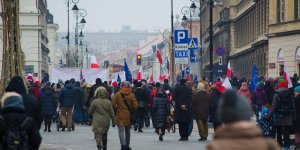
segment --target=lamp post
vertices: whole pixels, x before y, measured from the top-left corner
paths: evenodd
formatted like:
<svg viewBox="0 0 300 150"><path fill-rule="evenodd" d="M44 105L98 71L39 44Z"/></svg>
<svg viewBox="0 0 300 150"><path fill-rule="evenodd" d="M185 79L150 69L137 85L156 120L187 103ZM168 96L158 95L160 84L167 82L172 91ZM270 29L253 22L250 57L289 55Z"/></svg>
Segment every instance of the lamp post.
<svg viewBox="0 0 300 150"><path fill-rule="evenodd" d="M173 19L174 21L173 8L173 0L171 0L171 33L170 37L171 41L170 56L171 70L171 80L172 80L171 82L174 86L176 81L175 78L175 65L174 50L174 40L173 38L174 34L173 36L174 32L174 24Z"/></svg>
<svg viewBox="0 0 300 150"><path fill-rule="evenodd" d="M87 52L87 48L89 44L87 41L82 41L82 38L79 44L79 45L81 49L81 63L80 67L83 68L84 61L84 57L83 48L86 47L86 54ZM82 33L82 31L80 35L81 36L83 37Z"/></svg>
<svg viewBox="0 0 300 150"><path fill-rule="evenodd" d="M181 13L183 14L182 22L182 26L185 28L189 27L190 32L189 33L189 37L192 38L192 10L194 13L194 9L190 7L186 6L185 6L181 9ZM189 19L186 17L189 13ZM186 22L189 21L189 23Z"/></svg>
<svg viewBox="0 0 300 150"><path fill-rule="evenodd" d="M73 13L77 16L74 17L76 17L75 34L75 61L76 65L74 66L79 67L79 62L78 47L79 42L78 44L79 35L78 32L79 29L83 29L86 23L86 21L84 17L87 15L87 11L84 9L79 9L77 5L77 3L75 3L72 9ZM79 17L81 17L81 21L79 23Z"/></svg>

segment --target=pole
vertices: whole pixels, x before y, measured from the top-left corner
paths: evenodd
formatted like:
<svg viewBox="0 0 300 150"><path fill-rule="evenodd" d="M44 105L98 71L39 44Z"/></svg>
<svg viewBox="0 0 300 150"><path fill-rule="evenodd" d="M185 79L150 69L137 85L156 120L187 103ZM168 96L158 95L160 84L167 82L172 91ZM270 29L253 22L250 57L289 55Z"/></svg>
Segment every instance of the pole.
<svg viewBox="0 0 300 150"><path fill-rule="evenodd" d="M88 57L88 48L86 46L86 68L89 68Z"/></svg>
<svg viewBox="0 0 300 150"><path fill-rule="evenodd" d="M78 12L76 15L76 19L75 34L75 51L76 49L75 54L75 66L78 67L79 67L79 59L78 50L79 52L78 47Z"/></svg>
<svg viewBox="0 0 300 150"><path fill-rule="evenodd" d="M66 57L67 55L66 61L68 62L66 62L68 67L70 67L70 57L69 59L70 55L70 34L69 25L70 27L69 18L69 4L70 4L69 0L68 0L67 4L68 10L67 9L68 15L68 22L67 20L68 24L67 31L68 29L67 34L67 41L68 47L67 54Z"/></svg>
<svg viewBox="0 0 300 150"><path fill-rule="evenodd" d="M210 82L213 83L213 9L214 1L212 0L210 0L210 18L209 33L210 41L209 46L210 62Z"/></svg>
<svg viewBox="0 0 300 150"><path fill-rule="evenodd" d="M171 50L170 48L171 52L170 57L171 57L170 61L171 65L171 76L172 84L175 85L175 67L174 52L174 38L173 40L174 36L173 38L174 31L174 27L173 18L174 20L173 11L173 0L171 0L171 37L170 35L171 39Z"/></svg>
<svg viewBox="0 0 300 150"><path fill-rule="evenodd" d="M200 9L199 14L200 28L200 43L201 47L200 54L200 70L198 71L200 71L199 75L203 75L203 68L202 70L203 66L203 60L202 57L203 51L202 47L203 49L202 42L203 42L202 39L203 41L202 36L202 28L201 13L201 1L199 1L199 11Z"/></svg>

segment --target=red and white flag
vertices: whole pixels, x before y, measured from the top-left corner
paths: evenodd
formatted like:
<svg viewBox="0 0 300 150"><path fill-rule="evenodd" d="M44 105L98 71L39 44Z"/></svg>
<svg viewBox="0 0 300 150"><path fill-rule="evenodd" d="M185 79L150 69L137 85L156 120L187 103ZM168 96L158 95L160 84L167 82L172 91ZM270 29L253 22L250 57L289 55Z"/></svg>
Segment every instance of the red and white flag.
<svg viewBox="0 0 300 150"><path fill-rule="evenodd" d="M222 93L229 89L232 89L232 87L228 77L226 77L221 86L219 89L220 92Z"/></svg>
<svg viewBox="0 0 300 150"><path fill-rule="evenodd" d="M91 62L90 67L93 68L99 68L99 65L98 64L95 56L91 56Z"/></svg>
<svg viewBox="0 0 300 150"><path fill-rule="evenodd" d="M153 75L151 74L148 80L148 83L153 83L154 82L153 79Z"/></svg>
<svg viewBox="0 0 300 150"><path fill-rule="evenodd" d="M136 79L138 80L142 80L143 78L142 77L143 73L143 69L142 66L141 66L137 75Z"/></svg>
<svg viewBox="0 0 300 150"><path fill-rule="evenodd" d="M232 72L230 64L230 60L228 63L227 72L227 77L230 78L232 77Z"/></svg>
<svg viewBox="0 0 300 150"><path fill-rule="evenodd" d="M291 79L288 72L287 68L285 66L284 73L284 79L286 80L288 87L288 88L292 88L293 87Z"/></svg>
<svg viewBox="0 0 300 150"><path fill-rule="evenodd" d="M159 49L156 50L156 55L158 59L160 64L162 64L162 59L161 55L159 51Z"/></svg>

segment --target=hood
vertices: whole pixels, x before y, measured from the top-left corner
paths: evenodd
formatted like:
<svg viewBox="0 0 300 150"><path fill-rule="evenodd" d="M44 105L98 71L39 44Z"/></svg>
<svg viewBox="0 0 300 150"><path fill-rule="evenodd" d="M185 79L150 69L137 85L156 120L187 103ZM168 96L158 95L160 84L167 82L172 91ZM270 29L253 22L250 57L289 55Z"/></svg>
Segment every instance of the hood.
<svg viewBox="0 0 300 150"><path fill-rule="evenodd" d="M244 86L243 85L240 89L240 91L244 92L248 92L249 91L248 87Z"/></svg>
<svg viewBox="0 0 300 150"><path fill-rule="evenodd" d="M96 89L95 94L96 94L95 97L98 98L107 98L107 91L104 87L100 87Z"/></svg>
<svg viewBox="0 0 300 150"><path fill-rule="evenodd" d="M66 87L64 88L71 89L73 88L72 84L68 84L64 86Z"/></svg>
<svg viewBox="0 0 300 150"><path fill-rule="evenodd" d="M262 136L262 132L261 131L258 127L254 126L253 126L246 128L236 128L230 127L224 126L226 127L221 127L216 131L215 135L215 139L226 139L231 138L229 139L244 138L251 138L260 137Z"/></svg>
<svg viewBox="0 0 300 150"><path fill-rule="evenodd" d="M2 109L4 110L8 110L15 109L25 111L25 110L22 98L20 95L17 95L13 93L7 93L3 96L2 101Z"/></svg>
<svg viewBox="0 0 300 150"><path fill-rule="evenodd" d="M16 76L12 78L8 85L6 89L6 92L15 92L21 94L27 93L26 87L24 83L23 78L19 76Z"/></svg>
<svg viewBox="0 0 300 150"><path fill-rule="evenodd" d="M128 95L132 93L132 89L131 88L121 87L120 89L120 93L126 95Z"/></svg>

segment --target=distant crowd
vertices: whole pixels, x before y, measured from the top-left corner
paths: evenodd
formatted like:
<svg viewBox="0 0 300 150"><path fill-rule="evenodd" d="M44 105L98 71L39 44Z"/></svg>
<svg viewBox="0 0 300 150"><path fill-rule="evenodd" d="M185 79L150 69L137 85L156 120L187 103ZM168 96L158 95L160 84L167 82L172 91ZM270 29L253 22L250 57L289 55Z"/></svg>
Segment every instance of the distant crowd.
<svg viewBox="0 0 300 150"><path fill-rule="evenodd" d="M251 83L245 79L230 78L232 89L223 90L221 78L216 80L213 84L209 84L204 76L201 81L189 81L181 78L176 85L171 86L166 78L163 83L149 83L145 80L136 80L132 83L125 81L119 83L115 82L103 81L99 78L95 80L95 84L91 86L86 83L84 79L77 81L71 79L64 82L60 80L56 83L34 81L29 75L25 78L17 76L11 79L5 93L2 97L1 104L0 126L1 146L5 149L38 149L42 139L39 132L44 121L44 132L51 132L51 126L55 121L57 131L74 131L78 124L92 126L98 150L104 150L108 149L107 140L108 133L110 127L118 127L121 150L131 150L130 144L131 128L136 132L143 132L143 128L153 127L159 141L163 141L167 132L176 132L177 124L179 128L180 141L188 141L193 129L193 122L196 121L199 134L199 141L208 141L208 123L212 124L215 132L213 141L208 144L206 149L210 150L239 149L276 150L281 148L288 150L291 146L300 149L300 92L299 79L296 74L291 80L294 87L288 88L288 82L282 77L271 79L260 78L252 92L248 87Z"/></svg>

